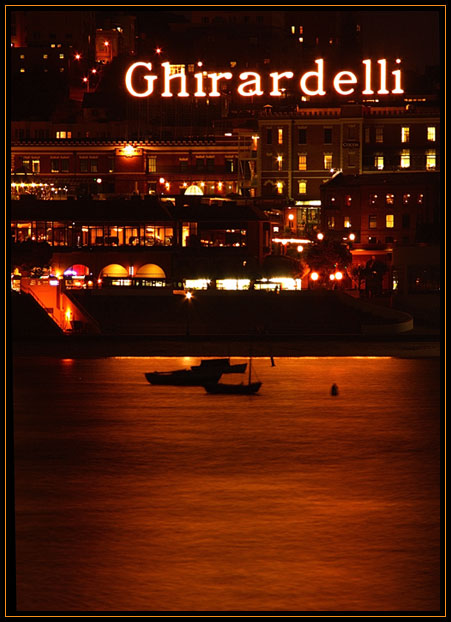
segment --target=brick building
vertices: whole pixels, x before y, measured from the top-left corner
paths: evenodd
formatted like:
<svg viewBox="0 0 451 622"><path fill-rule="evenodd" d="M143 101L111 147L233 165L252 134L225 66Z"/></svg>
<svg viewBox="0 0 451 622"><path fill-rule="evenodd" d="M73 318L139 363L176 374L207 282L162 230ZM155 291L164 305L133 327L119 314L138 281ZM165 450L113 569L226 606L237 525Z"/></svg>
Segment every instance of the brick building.
<svg viewBox="0 0 451 622"><path fill-rule="evenodd" d="M382 179L378 175L390 173L420 173L440 170L440 119L438 107L429 105L425 101L415 102L407 101L403 106L356 105L349 104L338 107L299 107L296 113L272 113L270 108L259 119L258 183L257 194L263 196L282 196L292 200L297 204L297 227L302 228L309 223L318 223L321 186L340 170L345 175L373 174L375 184Z"/></svg>
<svg viewBox="0 0 451 622"><path fill-rule="evenodd" d="M93 196L104 198L114 195L126 195L137 194L143 196L151 194L168 195L184 194L189 187L199 194L222 196L255 192L256 178L256 145L250 133L246 135L224 136L201 140L190 139L177 141L139 141L107 140L80 137L80 134L90 134L99 129L99 124L77 124L23 123L15 122L12 129L13 137L11 162L13 199L25 193L48 197L51 187L54 198Z"/></svg>

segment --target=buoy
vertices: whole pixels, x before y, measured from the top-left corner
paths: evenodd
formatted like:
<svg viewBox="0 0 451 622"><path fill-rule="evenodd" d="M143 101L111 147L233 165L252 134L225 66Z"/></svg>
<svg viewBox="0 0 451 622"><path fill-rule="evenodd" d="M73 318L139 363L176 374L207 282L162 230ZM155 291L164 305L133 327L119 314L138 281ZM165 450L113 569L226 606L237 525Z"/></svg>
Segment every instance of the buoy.
<svg viewBox="0 0 451 622"><path fill-rule="evenodd" d="M331 395L333 396L337 396L338 394L338 386L334 383L331 388Z"/></svg>

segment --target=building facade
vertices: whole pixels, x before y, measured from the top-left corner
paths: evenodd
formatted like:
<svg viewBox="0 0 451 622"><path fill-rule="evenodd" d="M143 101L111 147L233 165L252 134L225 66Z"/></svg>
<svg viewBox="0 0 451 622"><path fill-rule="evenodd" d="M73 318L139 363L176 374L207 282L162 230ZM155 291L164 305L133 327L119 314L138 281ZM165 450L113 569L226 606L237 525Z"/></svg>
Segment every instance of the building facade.
<svg viewBox="0 0 451 622"><path fill-rule="evenodd" d="M356 105L349 104L338 107L299 107L296 113L286 114L266 112L259 120L259 137L258 167L259 173L258 194L262 196L276 194L296 200L318 200L320 196L320 186L338 170L349 175L358 175L363 173L440 171L440 120L438 107L410 102L402 106Z"/></svg>
<svg viewBox="0 0 451 622"><path fill-rule="evenodd" d="M17 198L23 194L36 194L41 199L51 194L56 198L94 196L105 198L115 195L175 195L193 192L198 194L224 197L231 194L255 194L256 178L256 142L251 135L225 136L201 140L188 139L181 141L140 141L106 140L79 136L93 133L98 126L86 124L81 132L78 126L65 124L27 123L13 123L13 135L11 164L12 180L12 197Z"/></svg>

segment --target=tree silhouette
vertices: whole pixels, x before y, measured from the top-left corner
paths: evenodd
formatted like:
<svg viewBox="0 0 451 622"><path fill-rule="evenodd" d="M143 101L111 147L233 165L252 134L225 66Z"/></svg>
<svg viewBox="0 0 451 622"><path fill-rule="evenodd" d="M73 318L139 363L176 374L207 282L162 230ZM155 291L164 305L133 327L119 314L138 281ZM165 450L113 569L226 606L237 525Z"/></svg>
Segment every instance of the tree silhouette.
<svg viewBox="0 0 451 622"><path fill-rule="evenodd" d="M304 256L304 260L311 270L320 273L323 277L337 270L346 270L352 261L352 255L347 246L338 241L326 239L308 246L305 251Z"/></svg>

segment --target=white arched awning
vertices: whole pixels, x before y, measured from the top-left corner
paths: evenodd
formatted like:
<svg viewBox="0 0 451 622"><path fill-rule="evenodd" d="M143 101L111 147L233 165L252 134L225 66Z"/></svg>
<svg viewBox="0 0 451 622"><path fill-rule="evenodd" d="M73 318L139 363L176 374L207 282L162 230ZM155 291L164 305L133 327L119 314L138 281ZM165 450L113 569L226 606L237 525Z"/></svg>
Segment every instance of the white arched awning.
<svg viewBox="0 0 451 622"><path fill-rule="evenodd" d="M195 195L199 196L203 196L204 193L200 187L194 184L192 184L186 189L185 194L186 195L191 195L191 196Z"/></svg>

